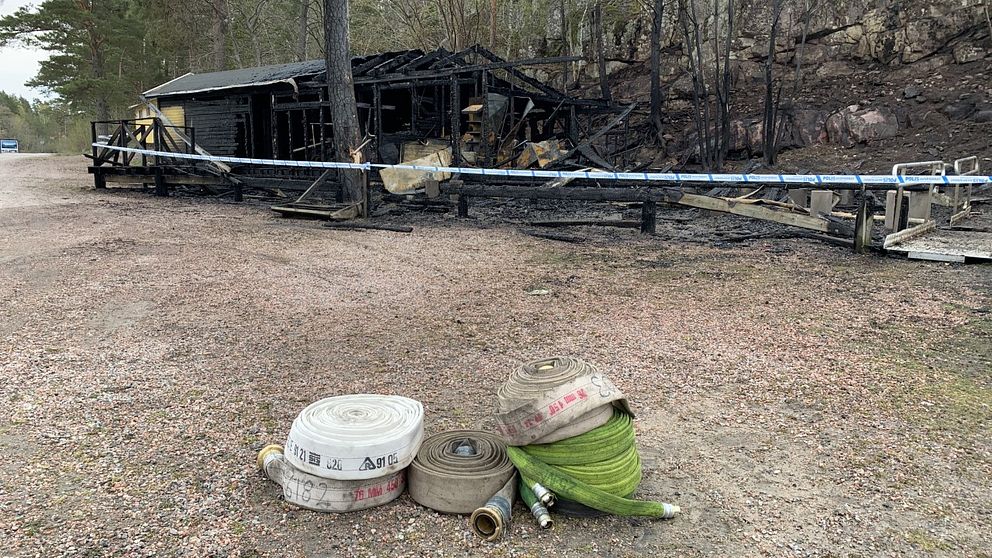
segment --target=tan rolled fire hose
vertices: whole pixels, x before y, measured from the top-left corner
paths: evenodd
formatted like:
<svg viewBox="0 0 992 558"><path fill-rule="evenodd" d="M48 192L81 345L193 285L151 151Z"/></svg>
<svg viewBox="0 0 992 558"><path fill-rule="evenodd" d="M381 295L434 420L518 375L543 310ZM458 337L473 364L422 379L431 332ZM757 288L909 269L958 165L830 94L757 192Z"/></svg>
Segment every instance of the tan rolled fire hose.
<svg viewBox="0 0 992 558"><path fill-rule="evenodd" d="M678 506L661 502L645 502L628 499L641 480L641 465L635 443L631 409L619 389L593 366L579 359L568 357L552 357L531 362L519 367L499 389L496 418L501 432L509 443L508 454L521 475L524 496L528 506L538 501L545 505L553 505L555 495L565 501L615 515L670 518L681 511Z"/></svg>
<svg viewBox="0 0 992 558"><path fill-rule="evenodd" d="M471 430L453 430L432 435L424 440L409 469L409 486L411 497L421 505L443 513L469 514L486 503L489 498L500 490L514 474L514 467L507 456L505 443L497 436L487 432Z"/></svg>
<svg viewBox="0 0 992 558"><path fill-rule="evenodd" d="M606 376L587 363L577 358L557 356L530 362L518 367L498 391L496 420L499 432L511 446L551 443L578 435L603 425L613 416L613 405L633 416L628 403L623 394Z"/></svg>

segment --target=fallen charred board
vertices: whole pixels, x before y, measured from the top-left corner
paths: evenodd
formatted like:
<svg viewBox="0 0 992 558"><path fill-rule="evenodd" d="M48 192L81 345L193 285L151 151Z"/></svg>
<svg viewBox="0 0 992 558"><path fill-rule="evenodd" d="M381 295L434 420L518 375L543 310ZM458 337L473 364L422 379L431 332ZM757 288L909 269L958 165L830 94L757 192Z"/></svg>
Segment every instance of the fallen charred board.
<svg viewBox="0 0 992 558"><path fill-rule="evenodd" d="M581 243L585 242L585 239L579 237L533 230L519 229L522 233L532 237L569 243Z"/></svg>
<svg viewBox="0 0 992 558"><path fill-rule="evenodd" d="M287 204L272 206L269 208L285 217L292 217L313 218L335 220L342 220L353 219L359 215L358 205L346 204L324 204L287 203Z"/></svg>
<svg viewBox="0 0 992 558"><path fill-rule="evenodd" d="M656 227L656 202L666 199L663 191L656 189L573 187L538 187L472 184L467 185L459 181L451 181L441 186L441 193L458 196L458 215L463 218L468 216L468 199L473 196L482 197L500 197L526 199L578 200L595 201L630 202L643 202L640 227L641 233L654 234Z"/></svg>
<svg viewBox="0 0 992 558"><path fill-rule="evenodd" d="M413 227L408 226L370 223L350 222L329 222L322 225L326 228L348 230L377 230L404 233L409 233L413 232Z"/></svg>
<svg viewBox="0 0 992 558"><path fill-rule="evenodd" d="M640 221L632 220L562 220L540 221L532 221L528 223L531 226L553 228L557 228L577 226L595 226L625 228L637 228L641 225Z"/></svg>
<svg viewBox="0 0 992 558"><path fill-rule="evenodd" d="M527 199L575 200L629 202L666 201L666 194L662 189L652 188L609 188L587 187L542 187L480 184L464 184L453 180L441 185L441 193L475 197L497 197Z"/></svg>
<svg viewBox="0 0 992 558"><path fill-rule="evenodd" d="M441 193L458 196L458 217L468 217L468 201L469 197L602 201L617 202L643 202L641 232L650 233L655 232L656 204L660 202L732 214L843 236L853 236L853 228L846 224L826 219L717 198L687 193L673 188L606 188L584 187L547 187L471 184L453 180L441 186Z"/></svg>

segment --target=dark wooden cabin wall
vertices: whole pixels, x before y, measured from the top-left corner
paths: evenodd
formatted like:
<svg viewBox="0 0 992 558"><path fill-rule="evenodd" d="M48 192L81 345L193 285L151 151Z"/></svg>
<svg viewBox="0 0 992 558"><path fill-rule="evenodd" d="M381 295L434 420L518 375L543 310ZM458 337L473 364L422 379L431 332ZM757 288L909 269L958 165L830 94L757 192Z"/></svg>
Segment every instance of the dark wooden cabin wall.
<svg viewBox="0 0 992 558"><path fill-rule="evenodd" d="M209 99L197 98L185 100L186 125L195 129L196 143L212 154L226 156L250 156L251 144L249 118L249 98L245 94L226 97Z"/></svg>

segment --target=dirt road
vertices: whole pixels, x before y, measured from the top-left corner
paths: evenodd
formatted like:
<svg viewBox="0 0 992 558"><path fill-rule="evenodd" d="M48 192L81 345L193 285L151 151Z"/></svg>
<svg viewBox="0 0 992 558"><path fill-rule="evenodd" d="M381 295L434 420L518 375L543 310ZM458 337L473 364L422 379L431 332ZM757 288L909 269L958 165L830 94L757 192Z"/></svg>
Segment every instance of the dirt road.
<svg viewBox="0 0 992 558"><path fill-rule="evenodd" d="M0 167L0 555L360 556L988 556L992 543L992 267L924 264L850 253L806 240L770 240L728 247L612 230L581 246L538 240L509 227L490 228L434 215L416 218L414 234L325 230L311 222L279 220L263 207L185 198L157 199L137 191L92 191L82 158L3 156ZM318 397L351 392L399 393L425 402L428 432L457 427L491 427L492 393L513 367L525 360L558 353L581 356L606 369L634 403L645 477L638 495L678 503L686 513L670 522L615 518L559 520L552 531L539 532L519 505L510 537L495 545L479 543L468 535L465 518L435 514L404 497L389 506L350 515L319 515L282 504L278 489L255 471L255 454L264 443L283 442L295 413Z"/></svg>

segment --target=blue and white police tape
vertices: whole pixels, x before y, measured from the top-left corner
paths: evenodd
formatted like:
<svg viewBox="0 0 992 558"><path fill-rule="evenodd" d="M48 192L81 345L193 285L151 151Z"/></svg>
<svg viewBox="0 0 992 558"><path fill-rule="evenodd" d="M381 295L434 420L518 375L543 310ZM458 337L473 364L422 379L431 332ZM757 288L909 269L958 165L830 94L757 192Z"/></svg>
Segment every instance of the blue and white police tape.
<svg viewBox="0 0 992 558"><path fill-rule="evenodd" d="M242 164L315 168L333 169L338 168L343 169L370 170L370 163L356 163L322 162L247 158L219 156L141 149L95 143L91 145L96 148L129 153L166 158Z"/></svg>
<svg viewBox="0 0 992 558"><path fill-rule="evenodd" d="M945 184L950 185L987 184L992 183L992 176L903 175L763 174L689 173L530 170L518 169L491 169L468 167L434 166L395 164L328 162L245 158L168 152L107 145L94 143L93 147L110 150L167 158L242 164L330 169L348 169L369 171L373 168L386 168L482 176L554 179L561 178L624 181L681 183L788 184L823 185L831 184L903 185Z"/></svg>

